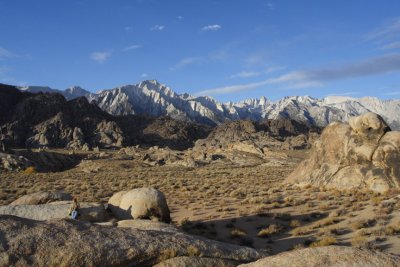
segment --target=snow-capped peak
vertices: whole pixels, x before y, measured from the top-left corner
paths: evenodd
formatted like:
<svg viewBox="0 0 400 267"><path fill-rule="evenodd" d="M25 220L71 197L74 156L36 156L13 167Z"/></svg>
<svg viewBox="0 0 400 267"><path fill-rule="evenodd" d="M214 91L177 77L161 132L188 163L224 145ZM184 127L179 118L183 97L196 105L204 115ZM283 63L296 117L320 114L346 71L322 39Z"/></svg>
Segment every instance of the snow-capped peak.
<svg viewBox="0 0 400 267"><path fill-rule="evenodd" d="M112 89L103 90L96 93L91 93L77 86L69 88L63 91L46 87L24 87L20 90L36 92L46 92L51 91L61 93L68 99L85 95L90 101L94 100L100 108L114 115L143 114L155 116L168 115L174 118L194 121L213 125L222 123L229 120L244 119L260 120L264 118L273 119L284 117L292 119L313 125L324 126L335 121L345 121L352 116L361 114L370 111L380 114L390 125L394 129L400 129L400 100L381 100L375 97L356 98L341 96L329 96L322 99L318 99L308 96L288 96L274 102L269 101L265 96L258 99L248 99L243 101L222 103L209 96L192 96L188 94L177 94L170 88L154 80L147 80L135 85L126 85Z"/></svg>

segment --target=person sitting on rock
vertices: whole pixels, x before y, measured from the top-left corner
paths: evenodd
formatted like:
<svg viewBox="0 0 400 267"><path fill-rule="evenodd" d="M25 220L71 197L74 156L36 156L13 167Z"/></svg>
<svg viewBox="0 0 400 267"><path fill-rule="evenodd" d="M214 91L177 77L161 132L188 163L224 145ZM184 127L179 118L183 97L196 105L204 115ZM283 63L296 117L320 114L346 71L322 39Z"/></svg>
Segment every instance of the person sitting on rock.
<svg viewBox="0 0 400 267"><path fill-rule="evenodd" d="M79 214L79 209L80 207L76 197L74 197L73 200L73 202L69 210L69 215L72 217L70 218L76 220Z"/></svg>

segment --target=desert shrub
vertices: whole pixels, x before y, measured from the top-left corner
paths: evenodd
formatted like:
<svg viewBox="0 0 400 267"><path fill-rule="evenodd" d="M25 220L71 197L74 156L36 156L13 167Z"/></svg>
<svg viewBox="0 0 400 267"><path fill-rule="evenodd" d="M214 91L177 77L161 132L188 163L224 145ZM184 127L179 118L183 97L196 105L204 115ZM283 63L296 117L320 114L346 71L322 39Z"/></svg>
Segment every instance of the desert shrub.
<svg viewBox="0 0 400 267"><path fill-rule="evenodd" d="M292 232L293 235L296 236L301 236L309 234L311 231L312 230L308 227L299 227L295 229Z"/></svg>
<svg viewBox="0 0 400 267"><path fill-rule="evenodd" d="M27 168L22 172L25 174L32 174L37 173L37 169L36 171L35 167L31 166Z"/></svg>
<svg viewBox="0 0 400 267"><path fill-rule="evenodd" d="M371 198L371 203L375 206L379 205L383 199L381 196L375 196Z"/></svg>
<svg viewBox="0 0 400 267"><path fill-rule="evenodd" d="M384 228L384 233L389 236L391 235L400 234L400 222L396 223L398 224L391 224L385 227Z"/></svg>
<svg viewBox="0 0 400 267"><path fill-rule="evenodd" d="M199 249L191 245L189 247L188 245L187 251L188 255L192 257L196 257L200 256L201 253L200 253Z"/></svg>
<svg viewBox="0 0 400 267"><path fill-rule="evenodd" d="M301 249L305 248L304 244L298 243L299 244L295 244L293 247L293 250Z"/></svg>
<svg viewBox="0 0 400 267"><path fill-rule="evenodd" d="M177 256L177 252L176 249L170 248L166 248L168 249L164 249L159 256L159 260L161 261L165 261L165 260L173 258Z"/></svg>
<svg viewBox="0 0 400 267"><path fill-rule="evenodd" d="M352 225L353 230L357 230L362 228L366 228L374 225L377 222L374 220L366 220L362 219L364 220L358 220L353 222Z"/></svg>
<svg viewBox="0 0 400 267"><path fill-rule="evenodd" d="M289 224L290 227L293 228L299 227L301 224L302 223L298 220L291 220Z"/></svg>
<svg viewBox="0 0 400 267"><path fill-rule="evenodd" d="M332 225L337 223L341 220L339 218L335 218L329 217L324 219L323 219L315 223L314 228L315 229L320 227Z"/></svg>
<svg viewBox="0 0 400 267"><path fill-rule="evenodd" d="M321 239L322 240L316 241L310 244L310 247L316 247L327 246L332 245L337 243L337 239L331 236L326 236Z"/></svg>
<svg viewBox="0 0 400 267"><path fill-rule="evenodd" d="M354 236L351 240L351 245L355 247L365 247L368 242L367 238L365 236L358 235Z"/></svg>
<svg viewBox="0 0 400 267"><path fill-rule="evenodd" d="M277 224L272 224L265 228L260 230L257 235L259 237L267 237L273 234L275 234L280 233L283 229L283 227Z"/></svg>
<svg viewBox="0 0 400 267"><path fill-rule="evenodd" d="M234 238L240 237L244 237L248 234L245 231L237 228L234 228L231 232L231 237Z"/></svg>

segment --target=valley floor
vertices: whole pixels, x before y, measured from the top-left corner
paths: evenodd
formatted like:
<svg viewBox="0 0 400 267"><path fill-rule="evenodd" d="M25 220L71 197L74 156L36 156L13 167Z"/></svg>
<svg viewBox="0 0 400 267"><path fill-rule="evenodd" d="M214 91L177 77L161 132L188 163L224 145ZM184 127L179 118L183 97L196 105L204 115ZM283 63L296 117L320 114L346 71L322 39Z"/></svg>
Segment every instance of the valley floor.
<svg viewBox="0 0 400 267"><path fill-rule="evenodd" d="M307 151L279 151L288 155L287 161L274 164L264 164L253 166L236 166L220 160L201 167L163 166L151 166L140 159L128 159L118 156L115 151L103 151L103 157L86 160L66 171L42 173L6 172L0 173L0 205L6 205L22 195L39 191L61 190L76 196L79 201L104 202L115 192L135 188L152 186L162 191L166 195L174 224L181 226L184 231L209 238L266 250L273 254L292 249L308 246L320 246L334 244L364 247L400 254L400 201L399 192L390 192L384 195L363 191L340 191L322 188L300 188L282 183L284 179L307 155ZM69 153L65 151L55 151L59 153Z"/></svg>

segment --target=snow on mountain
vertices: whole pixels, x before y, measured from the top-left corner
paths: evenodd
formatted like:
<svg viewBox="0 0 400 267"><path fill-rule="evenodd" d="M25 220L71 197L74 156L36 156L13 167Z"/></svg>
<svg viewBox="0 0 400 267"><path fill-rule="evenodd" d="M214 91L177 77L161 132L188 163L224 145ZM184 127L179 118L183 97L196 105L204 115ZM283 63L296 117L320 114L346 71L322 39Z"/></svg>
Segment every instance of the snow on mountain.
<svg viewBox="0 0 400 267"><path fill-rule="evenodd" d="M271 101L265 97L258 99L249 99L235 103L231 102L222 103L209 96L193 96L187 93L178 94L168 87L154 80L147 80L135 85L126 85L112 89L103 90L96 93L91 93L77 86L62 91L45 87L25 87L19 89L32 92L57 92L62 94L68 99L84 96L90 101L95 101L99 107L111 114L115 115L144 114L152 116L167 115L180 120L189 120L212 125L216 125L230 120L245 119L259 120L264 119L275 119L281 117L290 118L309 125L324 126L334 121L346 121L351 117L370 111L380 114L390 125L394 129L400 129L400 100L383 100L373 97L356 98L340 96L329 96L322 99L318 99L307 96L297 96L285 97L277 101Z"/></svg>

